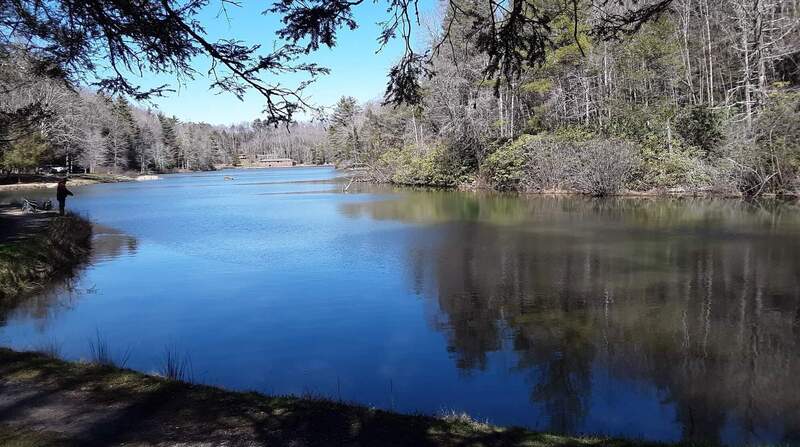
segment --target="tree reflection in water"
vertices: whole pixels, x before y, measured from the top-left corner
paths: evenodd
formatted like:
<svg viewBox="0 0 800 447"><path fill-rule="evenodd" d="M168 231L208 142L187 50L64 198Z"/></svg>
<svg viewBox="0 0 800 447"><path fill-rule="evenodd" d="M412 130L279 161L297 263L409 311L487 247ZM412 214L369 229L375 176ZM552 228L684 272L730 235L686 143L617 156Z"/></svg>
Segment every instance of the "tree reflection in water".
<svg viewBox="0 0 800 447"><path fill-rule="evenodd" d="M578 432L602 381L592 382L602 373L633 384L643 382L656 386L664 404L673 406L685 440L724 441L723 436L746 443L763 432L777 434L789 442L800 440L800 389L797 385L800 363L800 216L790 207L771 205L771 209L733 201L645 199L528 198L428 192L406 194L399 200L343 205L343 213L428 224L436 235L418 242L408 259L416 289L437 302L440 314L431 317L446 335L457 366L467 372L487 369L488 353L503 349L505 337L510 339L518 360L517 369L527 371L531 384L530 401L546 411L551 431Z"/></svg>
<svg viewBox="0 0 800 447"><path fill-rule="evenodd" d="M8 300L0 301L0 326L4 325L11 317L27 318L35 322L41 331L45 328L53 316L62 310L70 308L82 295L98 293L92 286L81 285L81 278L86 268L92 265L125 256L132 256L136 254L138 242L135 238L108 227L94 225L91 243L92 247L87 265L79 265L51 283L46 285L45 289Z"/></svg>

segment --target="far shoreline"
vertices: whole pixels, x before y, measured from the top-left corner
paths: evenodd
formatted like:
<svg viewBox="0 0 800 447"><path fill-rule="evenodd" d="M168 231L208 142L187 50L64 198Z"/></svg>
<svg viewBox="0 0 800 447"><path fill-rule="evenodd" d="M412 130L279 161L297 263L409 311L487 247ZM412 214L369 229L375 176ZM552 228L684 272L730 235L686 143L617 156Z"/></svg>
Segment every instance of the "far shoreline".
<svg viewBox="0 0 800 447"><path fill-rule="evenodd" d="M681 188L656 188L644 191L625 189L615 193L602 196L596 196L582 191L565 189L551 190L501 190L490 187L482 182L466 183L455 185L410 184L378 181L368 178L356 179L354 183L391 186L411 189L471 192L482 192L521 197L564 197L575 196L596 199L621 198L637 198L660 199L680 198L717 199L748 201L756 201L760 199L776 200L791 204L800 205L800 193L789 193L785 194L765 193L755 196L748 196L739 192L707 190L688 190ZM317 165L313 164L300 164L292 166L269 167L265 166L216 166L210 170L185 170L152 174L143 174L136 176L117 174L72 174L68 176L69 186L77 187L108 183L117 183L160 180L162 175L185 174L239 170L269 170L311 168L331 168L343 174L340 178L345 180L356 177L346 174L356 172L344 167L339 167L331 163ZM0 184L0 192L32 191L56 188L58 179L63 177L49 176L46 181Z"/></svg>

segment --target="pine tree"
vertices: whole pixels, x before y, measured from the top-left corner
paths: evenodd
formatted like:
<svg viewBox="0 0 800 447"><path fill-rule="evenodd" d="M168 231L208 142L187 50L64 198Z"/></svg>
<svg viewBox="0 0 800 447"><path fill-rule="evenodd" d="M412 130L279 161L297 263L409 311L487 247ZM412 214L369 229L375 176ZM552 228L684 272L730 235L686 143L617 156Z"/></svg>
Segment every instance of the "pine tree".
<svg viewBox="0 0 800 447"><path fill-rule="evenodd" d="M144 159L144 144L141 130L137 124L133 116L130 104L124 98L119 97L114 105L114 112L117 117L117 122L120 127L116 130L121 133L122 149L122 155L124 156L127 168L131 170L137 170L142 172L146 166Z"/></svg>
<svg viewBox="0 0 800 447"><path fill-rule="evenodd" d="M358 161L361 143L359 139L357 118L362 110L354 97L342 97L338 102L334 111L330 119L329 136L335 152L335 156L337 160Z"/></svg>
<svg viewBox="0 0 800 447"><path fill-rule="evenodd" d="M172 156L172 167L179 168L184 167L184 155L177 137L177 128L179 124L178 119L175 117L168 118L160 114L158 116L161 126L163 142L166 149Z"/></svg>
<svg viewBox="0 0 800 447"><path fill-rule="evenodd" d="M18 174L18 181L20 181L20 174L25 171L35 168L38 164L47 148L47 144L40 132L24 133L18 138L14 139L6 150L2 154L2 158L0 158L0 165L9 172L16 170Z"/></svg>

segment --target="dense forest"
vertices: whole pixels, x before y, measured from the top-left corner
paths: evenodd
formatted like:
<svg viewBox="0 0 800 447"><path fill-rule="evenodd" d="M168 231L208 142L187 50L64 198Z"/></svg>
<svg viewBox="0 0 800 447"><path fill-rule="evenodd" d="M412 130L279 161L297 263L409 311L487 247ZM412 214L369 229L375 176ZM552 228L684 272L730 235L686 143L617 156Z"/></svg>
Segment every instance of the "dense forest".
<svg viewBox="0 0 800 447"><path fill-rule="evenodd" d="M598 8L595 2L545 0L502 2L479 0L441 1L438 14L418 17L417 46L425 47L407 54L426 54L424 63L407 66L405 58L392 70L385 99L363 104L346 95L314 123L296 123L292 115L275 112L268 89L265 118L229 127L183 122L127 101L147 98L122 82L101 85L99 91L81 88L50 72L37 54L7 42L0 49L0 141L3 168L8 172L28 171L44 163L76 165L91 172L157 172L204 169L235 164L241 155L267 154L290 157L302 163L334 163L365 168L371 180L402 184L532 191L578 191L595 195L613 194L623 190L740 193L747 195L796 193L800 188L800 5L797 0L677 0L654 2L641 20L630 20L607 33L614 10ZM293 1L278 4L271 12L288 14L280 37L299 39L311 32L307 52L334 37L315 34ZM378 40L398 33L397 24ZM502 42L514 42L513 51L506 51ZM314 66L301 67L316 74Z"/></svg>
<svg viewBox="0 0 800 447"><path fill-rule="evenodd" d="M289 157L303 163L326 162L320 147L324 141L324 130L321 124L297 123L277 128L257 119L250 123L226 126L187 122L133 104L122 96L111 97L84 89L73 89L62 81L36 75L36 61L22 51L2 53L0 61L0 95L3 99L0 111L6 117L1 164L6 173L32 171L42 165L70 166L75 171L97 173L124 173L169 172L177 170L207 170L222 165L232 166L237 164L241 155L251 159L260 154Z"/></svg>
<svg viewBox="0 0 800 447"><path fill-rule="evenodd" d="M595 38L592 9L566 10L563 2L535 2L551 11L544 63L525 67L520 76L487 81L482 74L492 59L478 51L471 26L447 9L428 31L433 55L432 77L422 82L422 103L416 107L360 105L347 96L338 103L330 119L329 141L336 159L369 165L376 180L408 184L452 186L477 185L529 191L572 190L598 195L615 193L622 189L738 192L749 195L796 192L800 186L800 3L795 0L744 1L676 0L656 19L642 25L637 32L612 40ZM482 13L487 24L504 12L483 10L486 1L459 1L460 8L473 8L473 16Z"/></svg>

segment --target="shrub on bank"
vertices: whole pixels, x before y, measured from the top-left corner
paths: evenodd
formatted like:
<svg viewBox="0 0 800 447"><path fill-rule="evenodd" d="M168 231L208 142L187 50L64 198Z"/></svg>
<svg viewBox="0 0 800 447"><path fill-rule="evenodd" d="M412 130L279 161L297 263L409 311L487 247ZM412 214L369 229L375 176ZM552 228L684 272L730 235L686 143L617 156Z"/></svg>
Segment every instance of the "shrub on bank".
<svg viewBox="0 0 800 447"><path fill-rule="evenodd" d="M576 144L576 157L577 165L575 169L574 187L583 192L596 196L602 196L616 194L629 182L631 175L641 163L635 146L630 143L619 140L602 140L598 139Z"/></svg>
<svg viewBox="0 0 800 447"><path fill-rule="evenodd" d="M794 194L800 192L800 112L800 91L776 91L770 95L767 103L753 124L752 135L734 135L729 137L728 151L730 160L734 166L734 172L737 186L744 195L758 195L763 193Z"/></svg>
<svg viewBox="0 0 800 447"><path fill-rule="evenodd" d="M551 138L537 138L529 141L525 146L525 163L521 183L522 190L533 191L564 190L573 188L573 179L577 172L577 159L575 151L576 143L567 141L557 141Z"/></svg>
<svg viewBox="0 0 800 447"><path fill-rule="evenodd" d="M552 137L544 137L525 135L501 147L487 158L482 168L484 177L495 189L506 190L516 189L536 191L571 190L597 196L616 194L623 188L630 178L631 173L640 165L636 148L629 143L619 140L612 140Z"/></svg>
<svg viewBox="0 0 800 447"><path fill-rule="evenodd" d="M448 187L455 186L463 180L464 174L462 169L450 161L444 148L438 145L432 148L422 148L415 146L407 146L385 152L378 161L378 170L386 180L396 184L407 185L418 185Z"/></svg>
<svg viewBox="0 0 800 447"><path fill-rule="evenodd" d="M679 188L689 190L699 190L711 188L715 184L715 180L718 176L717 169L707 160L703 158L703 149L692 147L684 147L674 140L671 148L664 147L661 141L655 142L647 141L641 148L642 163L634 176L633 188L639 190L646 190L654 188Z"/></svg>
<svg viewBox="0 0 800 447"><path fill-rule="evenodd" d="M706 157L713 155L720 155L716 152L718 147L724 138L722 122L719 112L715 111L707 105L696 105L685 109L679 116L676 125L676 130L686 145L697 148L702 151L702 155Z"/></svg>
<svg viewBox="0 0 800 447"><path fill-rule="evenodd" d="M487 157L484 161L481 167L482 173L487 182L494 188L503 191L514 190L518 189L526 164L526 158L525 147L533 141L536 137L529 135L522 135L522 136L505 144Z"/></svg>

